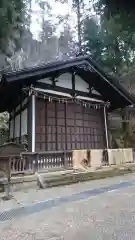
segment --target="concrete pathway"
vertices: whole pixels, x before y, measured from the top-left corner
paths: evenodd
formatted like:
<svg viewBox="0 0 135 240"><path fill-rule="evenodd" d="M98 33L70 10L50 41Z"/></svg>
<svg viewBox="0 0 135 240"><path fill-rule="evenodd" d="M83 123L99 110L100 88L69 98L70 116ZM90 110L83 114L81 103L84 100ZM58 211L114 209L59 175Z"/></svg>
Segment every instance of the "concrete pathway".
<svg viewBox="0 0 135 240"><path fill-rule="evenodd" d="M29 192L21 193L19 192L15 194L18 201L22 200L22 204L27 211L25 215L17 216L9 220L4 221L0 221L0 240L70 240L91 240L135 240L135 189L135 174L131 174L129 175L82 183L65 187L55 188L37 191L32 190ZM30 209L32 209L34 205L32 201L35 198L41 207L42 203L39 202L43 199L46 200L49 198L61 197L61 199L67 199L67 195L70 201L66 201L52 208L53 203L47 208L42 209L42 211L36 211L32 214L30 214ZM10 207L15 207L13 200L12 199ZM32 208L27 208L28 204L31 204ZM73 200L73 196L79 196L77 198ZM97 189L97 194L94 194L96 191L91 189Z"/></svg>
<svg viewBox="0 0 135 240"><path fill-rule="evenodd" d="M118 184L124 182L129 182L135 180L135 174L129 174L127 175L110 178L85 182L81 183L73 184L73 185L57 187L45 189L31 189L15 192L13 193L13 197L11 200L7 201L3 201L2 198L5 194L0 194L0 212L7 211L11 209L16 208L23 207L41 202L47 201L55 198L64 197L70 196L76 193L84 192L88 190L91 190L97 188L103 188L111 185Z"/></svg>

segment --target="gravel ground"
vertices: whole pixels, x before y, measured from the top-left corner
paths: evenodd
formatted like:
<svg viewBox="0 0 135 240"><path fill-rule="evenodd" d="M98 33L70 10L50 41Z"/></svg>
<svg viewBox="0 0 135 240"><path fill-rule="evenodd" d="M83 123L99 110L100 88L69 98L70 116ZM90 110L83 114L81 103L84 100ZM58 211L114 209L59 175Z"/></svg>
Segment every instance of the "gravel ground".
<svg viewBox="0 0 135 240"><path fill-rule="evenodd" d="M51 208L38 213L35 213L26 217L22 217L4 222L0 222L0 239L3 240L49 240L47 239L54 240L63 239L67 240L71 239L78 240L90 240L88 239L97 240L106 240L115 239L121 240L126 239L135 240L135 186L116 190L108 192L83 200L66 204L59 207ZM120 177L89 182L81 184L79 189L78 189L79 185L68 186L65 191L65 187L58 191L61 193L61 197L65 195L67 190L68 194L74 192L78 191L75 189L81 190L98 187L135 179L135 175L129 175L124 177ZM56 192L56 188L51 190ZM57 195L56 193L53 195Z"/></svg>
<svg viewBox="0 0 135 240"><path fill-rule="evenodd" d="M135 175L134 173L132 174L127 174L127 175L110 178L98 180L91 181L87 182L83 182L76 184L65 186L58 187L46 189L29 189L21 191L15 192L14 191L13 196L14 198L9 201L6 202L1 199L1 198L3 195L4 194L0 194L0 212L2 212L5 210L7 210L15 208L22 206L26 206L30 204L36 203L40 201L44 201L46 200L55 198L60 197L70 196L71 195L78 192L82 192L86 190L96 188L103 187L114 184L118 184L122 182L131 181L135 179Z"/></svg>

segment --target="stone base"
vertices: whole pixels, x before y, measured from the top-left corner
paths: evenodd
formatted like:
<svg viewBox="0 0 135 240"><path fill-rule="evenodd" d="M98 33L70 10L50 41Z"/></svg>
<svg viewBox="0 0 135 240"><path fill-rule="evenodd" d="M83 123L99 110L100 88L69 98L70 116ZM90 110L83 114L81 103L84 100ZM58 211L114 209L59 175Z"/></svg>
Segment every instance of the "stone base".
<svg viewBox="0 0 135 240"><path fill-rule="evenodd" d="M44 177L43 177L39 174L36 172L35 175L37 178L37 186L42 189L44 189L45 188Z"/></svg>
<svg viewBox="0 0 135 240"><path fill-rule="evenodd" d="M102 164L103 156L103 150L101 149L94 149L90 150L91 167L96 170L97 169L101 168Z"/></svg>
<svg viewBox="0 0 135 240"><path fill-rule="evenodd" d="M73 153L73 168L76 169L80 169L85 170L85 167L89 165L87 157L87 150L74 150Z"/></svg>
<svg viewBox="0 0 135 240"><path fill-rule="evenodd" d="M91 167L92 168L94 169L99 168L102 166L103 152L103 150L101 149L92 149L88 150L74 150L73 153L73 167L74 169L85 170Z"/></svg>
<svg viewBox="0 0 135 240"><path fill-rule="evenodd" d="M127 163L133 163L133 150L131 149L108 149L108 153L109 165L121 165Z"/></svg>

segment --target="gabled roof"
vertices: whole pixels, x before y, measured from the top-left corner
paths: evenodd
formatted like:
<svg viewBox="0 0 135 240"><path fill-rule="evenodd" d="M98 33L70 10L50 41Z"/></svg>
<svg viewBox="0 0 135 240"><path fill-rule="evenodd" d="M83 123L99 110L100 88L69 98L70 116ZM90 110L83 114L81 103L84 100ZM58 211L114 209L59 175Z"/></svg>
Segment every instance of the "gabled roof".
<svg viewBox="0 0 135 240"><path fill-rule="evenodd" d="M77 73L86 81L104 96L104 101L110 101L111 105L113 109L135 104L135 97L130 95L124 88L120 85L119 80L111 76L104 72L102 68L89 57L87 56L81 56L74 58L63 61L63 60L50 63L40 66L33 67L11 72L2 72L2 79L0 83L0 112L3 111L8 110L9 104L15 100L19 94L19 90L23 85L28 86L32 84L36 84L37 81L46 77L50 77L58 73L62 73L70 70L74 68Z"/></svg>

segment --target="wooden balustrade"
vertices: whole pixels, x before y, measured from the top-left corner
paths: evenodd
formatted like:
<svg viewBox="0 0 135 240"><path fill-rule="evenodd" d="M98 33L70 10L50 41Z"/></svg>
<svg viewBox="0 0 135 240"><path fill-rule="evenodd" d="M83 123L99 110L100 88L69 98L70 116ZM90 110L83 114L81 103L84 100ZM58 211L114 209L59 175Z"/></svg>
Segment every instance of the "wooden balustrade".
<svg viewBox="0 0 135 240"><path fill-rule="evenodd" d="M38 172L46 170L44 169L60 168L65 168L67 169L72 168L72 151L48 151L46 152L38 152L40 153L34 152L36 153L28 152L23 152L19 155L13 156L9 156L10 160L10 168L11 174L17 173L30 172L34 172L38 171Z"/></svg>
<svg viewBox="0 0 135 240"><path fill-rule="evenodd" d="M24 172L25 168L25 159L23 159L18 155L19 156L14 156L10 157L10 163L11 173L17 173Z"/></svg>
<svg viewBox="0 0 135 240"><path fill-rule="evenodd" d="M30 153L29 152L21 153L22 159L25 159L27 166L26 168L30 170L37 171L41 171L45 169L56 168L71 168L72 166L72 152L70 151L46 151L48 152Z"/></svg>

